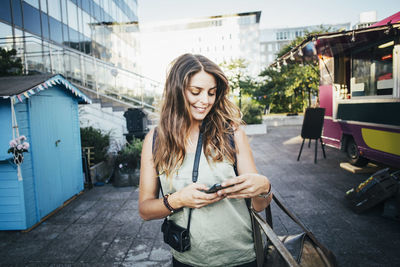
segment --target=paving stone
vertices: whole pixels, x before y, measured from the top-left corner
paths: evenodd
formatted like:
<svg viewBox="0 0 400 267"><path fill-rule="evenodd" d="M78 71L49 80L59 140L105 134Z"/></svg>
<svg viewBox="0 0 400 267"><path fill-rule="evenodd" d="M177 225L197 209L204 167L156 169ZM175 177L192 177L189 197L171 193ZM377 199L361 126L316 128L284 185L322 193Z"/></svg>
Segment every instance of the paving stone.
<svg viewBox="0 0 400 267"><path fill-rule="evenodd" d="M163 267L168 267L172 266L171 262L160 262L146 261L142 261L140 262L123 262L121 265L121 266L126 267Z"/></svg>
<svg viewBox="0 0 400 267"><path fill-rule="evenodd" d="M114 215L110 220L115 223L125 224L131 222L133 216L137 216L137 210L131 210L133 209L127 210L129 209L124 210L120 209L119 212Z"/></svg>
<svg viewBox="0 0 400 267"><path fill-rule="evenodd" d="M134 237L130 236L125 236L117 235L114 239L112 243L109 247L105 254L103 255L99 261L100 262L122 262L126 256L130 247L134 240Z"/></svg>
<svg viewBox="0 0 400 267"><path fill-rule="evenodd" d="M44 248L47 247L50 242L49 240L34 240L28 236L24 236L13 243L8 247L6 251L0 251L0 262L3 264L21 264L29 261Z"/></svg>
<svg viewBox="0 0 400 267"><path fill-rule="evenodd" d="M117 190L119 191L112 191L107 194L105 194L102 196L102 200L106 200L104 201L111 200L126 199L130 196L131 192L132 191L121 191ZM121 189L122 190L124 190L123 186Z"/></svg>
<svg viewBox="0 0 400 267"><path fill-rule="evenodd" d="M96 237L89 245L80 257L78 262L85 263L92 263L96 262L97 265L99 260L106 252L111 245L116 236L121 230L121 225L106 224Z"/></svg>
<svg viewBox="0 0 400 267"><path fill-rule="evenodd" d="M124 260L124 262L138 262L146 260L148 260L153 247L154 241L153 239L135 239L132 244L128 251L128 252Z"/></svg>
<svg viewBox="0 0 400 267"><path fill-rule="evenodd" d="M368 178L368 174L353 174L343 170L339 166L340 162L346 161L344 153L326 146L327 159L322 159L322 151L318 148L318 162L314 165L314 147L308 148L306 143L299 163L297 157L301 142L300 134L301 126L285 126L281 127L269 127L269 134L249 137L258 170L271 180L273 191L284 203L316 236L323 244L334 252L340 266L389 266L400 266L400 231L399 222L381 217L382 205L358 215L348 208L344 196L346 191ZM0 266L166 266L171 266L170 247L164 243L160 229L163 220L143 221L138 214L138 189L133 187L118 188L107 184L86 191L71 202L65 207L30 232L24 233L17 231L0 231ZM280 235L297 233L301 231L276 205L272 204L274 230Z"/></svg>
<svg viewBox="0 0 400 267"><path fill-rule="evenodd" d="M44 249L43 249L39 255L36 255L36 260L42 260L45 262L52 262L57 261L61 262L65 261L72 262L76 261L82 253L89 245L90 243L99 232L103 225L87 225L73 224L64 232L55 239Z"/></svg>
<svg viewBox="0 0 400 267"><path fill-rule="evenodd" d="M129 235L135 237L136 237L140 229L143 222L143 220L136 214L137 215L133 214L132 215L130 218L130 220L122 225L122 227L121 232L120 230L121 235Z"/></svg>
<svg viewBox="0 0 400 267"><path fill-rule="evenodd" d="M135 212L138 212L138 199L128 199L121 208L122 210L126 209L135 210Z"/></svg>
<svg viewBox="0 0 400 267"><path fill-rule="evenodd" d="M165 261L170 259L171 258L171 254L169 249L166 249L162 247L158 247L154 246L152 250L150 256L150 260L157 261Z"/></svg>

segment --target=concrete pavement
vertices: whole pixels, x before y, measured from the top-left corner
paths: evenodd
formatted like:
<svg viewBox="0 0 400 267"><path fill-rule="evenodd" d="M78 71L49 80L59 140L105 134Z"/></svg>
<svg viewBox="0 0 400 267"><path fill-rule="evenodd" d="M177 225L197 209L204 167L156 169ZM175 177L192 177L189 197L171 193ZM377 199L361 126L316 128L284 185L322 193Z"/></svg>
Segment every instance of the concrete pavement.
<svg viewBox="0 0 400 267"><path fill-rule="evenodd" d="M322 150L318 148L318 163L314 165L314 142L309 150L305 145L300 162L296 161L301 142L299 135L301 126L268 127L268 134L249 137L259 171L269 177L272 183L274 192L304 223L316 235L318 239L336 254L340 266L400 266L400 223L381 216L381 209L377 208L360 215L354 213L347 208L344 199L345 192L369 176L365 174L351 174L339 168L339 163L345 160L344 155L335 149L327 148L327 159L322 159ZM137 209L138 197L138 190L132 187L118 188L108 185L88 190L36 228L27 233L16 231L0 231L0 266L170 266L169 248L163 243L160 230L161 220L145 222L139 217ZM294 233L299 232L298 228L273 205L274 230L279 234Z"/></svg>

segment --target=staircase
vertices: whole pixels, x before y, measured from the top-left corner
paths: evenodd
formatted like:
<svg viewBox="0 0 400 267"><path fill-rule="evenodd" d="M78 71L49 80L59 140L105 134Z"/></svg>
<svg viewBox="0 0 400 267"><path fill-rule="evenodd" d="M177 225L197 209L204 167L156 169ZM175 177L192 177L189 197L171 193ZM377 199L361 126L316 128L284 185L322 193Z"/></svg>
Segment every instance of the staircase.
<svg viewBox="0 0 400 267"><path fill-rule="evenodd" d="M151 128L158 123L159 118L158 113L155 112L155 108L152 106L132 98L127 97L122 95L118 95L112 92L107 95L79 85L73 84L78 88L92 100L92 104L88 105L79 105L79 116L81 127L87 127L91 126L95 128L100 129L104 132L109 132L111 141L109 152L115 153L120 150L126 141L125 135L128 133L126 122L124 115L125 111L129 108L142 108L146 114L148 119L147 125Z"/></svg>

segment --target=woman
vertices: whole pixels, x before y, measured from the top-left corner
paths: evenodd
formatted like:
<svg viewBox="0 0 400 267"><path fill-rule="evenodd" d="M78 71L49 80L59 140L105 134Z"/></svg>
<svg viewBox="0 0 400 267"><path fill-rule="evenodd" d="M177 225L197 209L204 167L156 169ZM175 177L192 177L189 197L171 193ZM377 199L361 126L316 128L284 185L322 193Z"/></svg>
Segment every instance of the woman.
<svg viewBox="0 0 400 267"><path fill-rule="evenodd" d="M257 211L263 210L271 201L271 185L266 177L258 174L247 138L240 124L240 111L227 97L229 87L227 79L218 66L202 55L184 54L175 60L169 72L164 89L164 100L156 136L153 141L154 129L147 135L144 141L142 153L139 195L139 214L145 221L167 217L180 226L186 228L191 207L190 234L191 248L183 253L172 249L174 266L256 266L251 221L245 198L251 198L251 206ZM195 152L201 128L203 139L203 143L198 172L198 179L196 183L192 183L192 172ZM219 183L225 188L213 193L205 193L214 183ZM165 198L159 199L158 174ZM239 176L236 176L233 166L235 162Z"/></svg>

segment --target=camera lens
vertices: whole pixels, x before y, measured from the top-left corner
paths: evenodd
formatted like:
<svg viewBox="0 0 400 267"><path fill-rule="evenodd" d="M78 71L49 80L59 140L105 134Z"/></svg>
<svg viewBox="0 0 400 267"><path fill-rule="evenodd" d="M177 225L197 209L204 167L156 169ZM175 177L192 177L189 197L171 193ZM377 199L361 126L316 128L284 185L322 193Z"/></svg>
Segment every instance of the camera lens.
<svg viewBox="0 0 400 267"><path fill-rule="evenodd" d="M179 239L178 235L174 234L172 236L172 240L175 244L179 244Z"/></svg>

